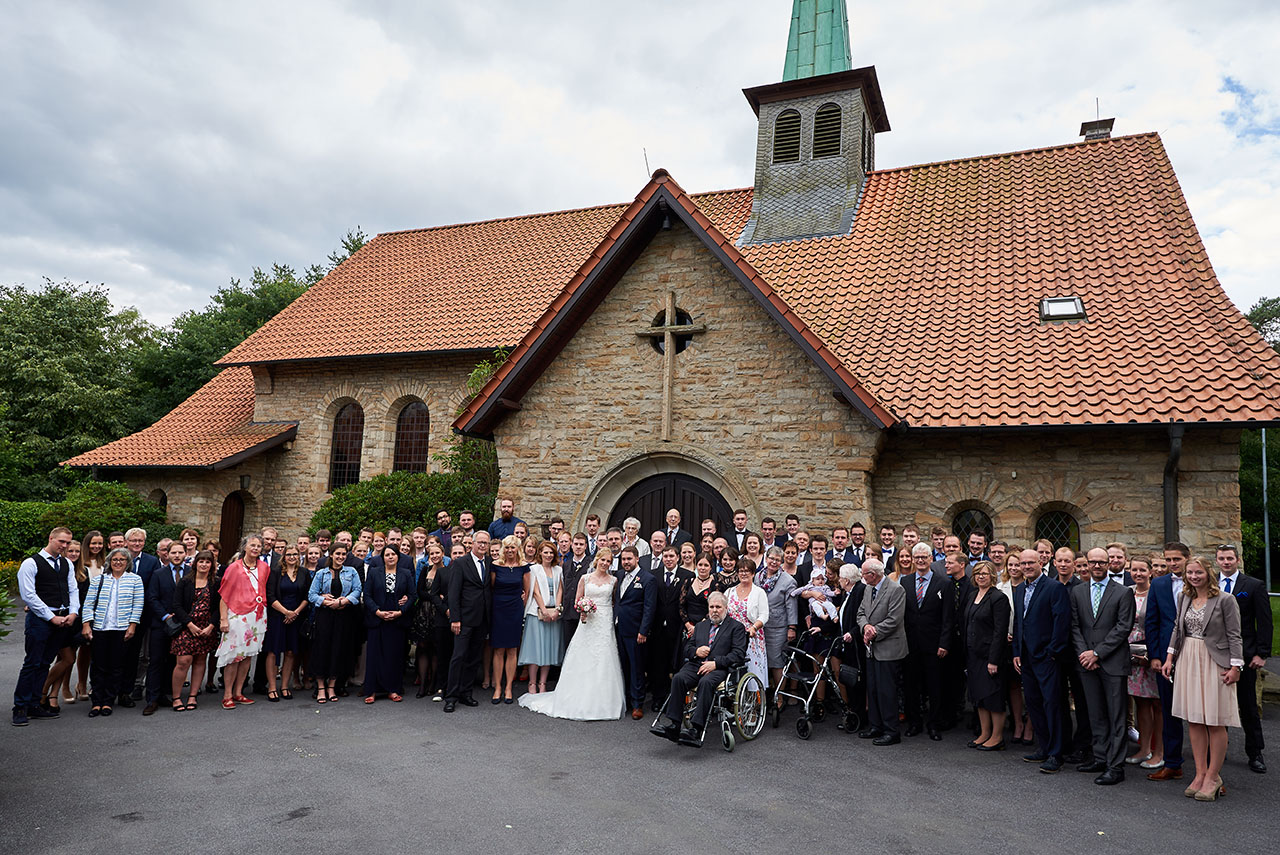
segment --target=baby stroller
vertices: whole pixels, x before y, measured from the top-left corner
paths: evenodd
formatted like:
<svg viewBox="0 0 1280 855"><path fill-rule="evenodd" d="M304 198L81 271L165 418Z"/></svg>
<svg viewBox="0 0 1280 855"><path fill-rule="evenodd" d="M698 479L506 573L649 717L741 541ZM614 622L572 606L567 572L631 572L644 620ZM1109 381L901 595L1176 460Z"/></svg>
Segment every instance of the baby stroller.
<svg viewBox="0 0 1280 855"><path fill-rule="evenodd" d="M845 663L841 665L839 676L832 672L831 655L838 650L842 642L841 635L835 635L820 658L796 646L787 645L788 658L784 667L783 685L778 687L770 712L772 727L778 728L782 710L775 701L780 698L789 698L799 701L802 706L802 713L795 723L797 735L802 739L809 739L812 733L812 723L822 721L827 715L826 703L833 702L838 705L846 734L856 733L861 726L860 715L846 704L840 691L841 681L851 691L857 684L860 675L856 666ZM826 701L816 699L818 687L825 684L829 687ZM795 693L785 691L786 681L794 681L798 687ZM817 636L820 630L816 629L808 630L808 634ZM808 665L808 671L802 670L801 665Z"/></svg>

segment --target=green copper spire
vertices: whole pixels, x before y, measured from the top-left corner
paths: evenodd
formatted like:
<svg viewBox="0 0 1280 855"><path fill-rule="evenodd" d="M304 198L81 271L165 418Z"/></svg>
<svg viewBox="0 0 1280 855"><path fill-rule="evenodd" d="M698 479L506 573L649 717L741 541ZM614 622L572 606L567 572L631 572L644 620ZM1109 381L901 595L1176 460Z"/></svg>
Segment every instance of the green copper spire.
<svg viewBox="0 0 1280 855"><path fill-rule="evenodd" d="M844 0L793 0L793 9L782 80L787 81L849 70L852 68L847 13Z"/></svg>

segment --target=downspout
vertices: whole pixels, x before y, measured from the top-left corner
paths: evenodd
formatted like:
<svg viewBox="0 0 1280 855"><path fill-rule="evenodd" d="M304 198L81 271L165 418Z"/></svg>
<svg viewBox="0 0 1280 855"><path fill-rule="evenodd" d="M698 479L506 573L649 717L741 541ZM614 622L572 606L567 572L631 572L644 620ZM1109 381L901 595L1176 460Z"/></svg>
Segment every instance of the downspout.
<svg viewBox="0 0 1280 855"><path fill-rule="evenodd" d="M1179 464L1182 451L1182 442L1186 426L1179 424L1169 425L1169 452L1164 469L1163 480L1164 538L1166 542L1178 541L1180 537L1178 507L1178 484Z"/></svg>

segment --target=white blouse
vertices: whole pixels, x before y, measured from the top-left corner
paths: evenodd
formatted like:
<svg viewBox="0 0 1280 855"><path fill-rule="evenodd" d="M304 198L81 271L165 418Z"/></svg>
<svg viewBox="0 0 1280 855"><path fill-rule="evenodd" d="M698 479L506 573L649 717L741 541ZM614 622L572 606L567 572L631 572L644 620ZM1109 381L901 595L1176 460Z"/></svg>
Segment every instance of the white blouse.
<svg viewBox="0 0 1280 855"><path fill-rule="evenodd" d="M763 627L767 624L770 613L767 594L762 587L753 584L746 603L748 621L752 623L759 621ZM736 585L728 591L726 595L740 601Z"/></svg>

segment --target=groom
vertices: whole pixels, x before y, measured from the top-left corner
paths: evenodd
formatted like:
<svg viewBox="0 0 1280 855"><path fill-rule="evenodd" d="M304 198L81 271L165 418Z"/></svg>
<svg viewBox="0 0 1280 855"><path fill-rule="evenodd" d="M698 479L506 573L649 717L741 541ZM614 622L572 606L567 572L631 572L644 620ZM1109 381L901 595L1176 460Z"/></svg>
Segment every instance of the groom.
<svg viewBox="0 0 1280 855"><path fill-rule="evenodd" d="M622 547L619 560L618 582L614 587L613 597L615 626L628 703L633 720L642 720L645 689L645 653L647 638L651 631L656 611L658 588L656 580L652 573L639 567L639 555L636 546Z"/></svg>

